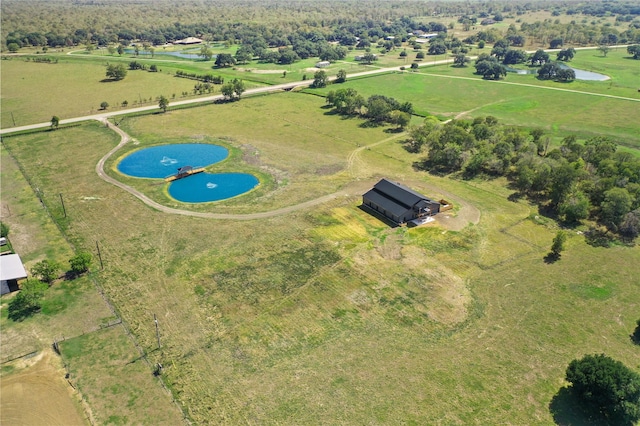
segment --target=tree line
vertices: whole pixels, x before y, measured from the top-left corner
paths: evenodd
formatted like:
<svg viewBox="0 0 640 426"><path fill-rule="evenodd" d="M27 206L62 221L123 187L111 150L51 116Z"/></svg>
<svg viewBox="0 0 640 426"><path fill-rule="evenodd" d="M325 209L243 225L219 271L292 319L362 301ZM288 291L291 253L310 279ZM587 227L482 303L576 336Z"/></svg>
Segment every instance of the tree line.
<svg viewBox="0 0 640 426"><path fill-rule="evenodd" d="M550 138L545 137L542 129L536 128L527 133L519 128L499 124L496 118L490 116L467 120L453 120L443 125L433 118L428 118L424 124L412 128L405 146L410 152L419 153L426 152L426 157L416 163L420 168L437 173L457 173L466 179L482 175L507 177L519 194L537 202L545 209L567 224L575 224L587 219L594 221L604 228L595 230L605 235L616 235L628 241L634 240L640 233L640 160L627 152L617 151L617 143L606 137L594 137L582 142L574 135L566 136L559 147L549 150Z"/></svg>

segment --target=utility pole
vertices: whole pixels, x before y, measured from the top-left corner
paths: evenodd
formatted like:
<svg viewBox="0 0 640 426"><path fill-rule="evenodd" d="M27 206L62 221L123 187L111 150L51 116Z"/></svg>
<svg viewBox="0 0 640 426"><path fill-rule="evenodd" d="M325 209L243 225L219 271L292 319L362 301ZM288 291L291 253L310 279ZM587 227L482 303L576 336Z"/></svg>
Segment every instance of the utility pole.
<svg viewBox="0 0 640 426"><path fill-rule="evenodd" d="M159 330L159 325L156 314L154 312L154 320L156 331L157 342L158 348L159 350L161 347Z"/></svg>
<svg viewBox="0 0 640 426"><path fill-rule="evenodd" d="M103 261L101 255L101 253L98 241L96 241L97 254L98 254L99 259L101 267L101 270L103 270Z"/></svg>
<svg viewBox="0 0 640 426"><path fill-rule="evenodd" d="M59 197L60 195L61 204L63 209L64 217L67 218L67 215L65 205L64 203L62 194L60 192Z"/></svg>

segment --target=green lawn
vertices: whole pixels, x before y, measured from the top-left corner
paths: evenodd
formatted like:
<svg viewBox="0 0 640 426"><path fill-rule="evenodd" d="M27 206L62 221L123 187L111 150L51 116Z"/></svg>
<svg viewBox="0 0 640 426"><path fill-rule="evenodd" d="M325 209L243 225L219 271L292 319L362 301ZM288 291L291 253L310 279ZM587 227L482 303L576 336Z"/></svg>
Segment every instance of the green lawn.
<svg viewBox="0 0 640 426"><path fill-rule="evenodd" d="M106 267L97 277L150 361L165 365L163 379L194 423L276 423L280 424L375 423L441 424L549 424L554 421L548 407L561 387L567 362L586 353L605 353L635 367L638 351L628 339L637 318L640 252L637 247L592 248L573 231L560 261L550 265L542 261L558 228L528 203L507 201L510 191L503 180L458 181L414 171L411 164L420 157L405 152L395 138L350 156L357 147L393 137L382 128L360 128L361 120L347 120L323 112L323 99L296 92L242 99L232 104L208 106L126 119L121 125L144 146L174 140L220 140L245 153L234 161L272 175L275 187L259 196L200 206L200 211L243 212L284 207L344 188L354 188L353 196L341 197L316 207L266 219L252 221L210 220L159 213L95 176L95 163L118 139L101 126L90 124L70 129L6 138L5 142L50 203L63 191L70 214L67 232L73 241L90 250L99 239ZM437 227L392 229L359 209L360 197L380 175L400 180L434 197L449 194L481 210L480 222L457 233ZM81 387L104 419L109 417L117 398L100 400L106 394L135 396L133 391L98 384L102 377L130 376L129 357L107 348L99 336L71 342L64 352ZM377 81L381 85L436 77L394 75ZM163 350L157 352L153 313L158 317ZM104 363L113 369L87 369L87 365ZM396 90L397 99L409 89Z"/></svg>
<svg viewBox="0 0 640 426"><path fill-rule="evenodd" d="M585 138L603 134L611 136L621 144L635 148L640 147L639 130L637 115L638 101L605 97L584 93L576 93L563 91L567 89L598 94L609 94L609 82L572 84L548 83L541 84L534 76L508 75L506 79L498 82L486 81L473 74L473 67L458 69L447 66L421 68L419 72L396 73L380 76L352 79L341 85L335 85L322 89L307 89L315 93L325 94L330 90L347 87L353 88L366 97L377 93L412 103L417 114L430 114L449 119L465 111L466 118L490 115L499 118L501 122L526 127L543 127L553 135L578 134ZM618 87L617 96L640 99L636 89ZM622 81L631 81L633 72L625 68Z"/></svg>

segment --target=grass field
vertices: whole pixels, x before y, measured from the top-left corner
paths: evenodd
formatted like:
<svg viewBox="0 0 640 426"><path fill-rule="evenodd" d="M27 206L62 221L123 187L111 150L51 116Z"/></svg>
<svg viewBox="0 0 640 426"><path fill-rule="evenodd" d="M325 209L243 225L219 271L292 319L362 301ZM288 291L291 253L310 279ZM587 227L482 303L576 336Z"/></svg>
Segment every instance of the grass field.
<svg viewBox="0 0 640 426"><path fill-rule="evenodd" d="M20 322L8 321L8 304L15 294L4 295L0 301L0 332L2 398L0 398L1 423L21 425L46 424L74 425L89 424L88 417L100 424L118 424L116 416L126 416L128 423L175 424L180 422L181 412L171 404L171 399L141 363L131 366L123 363L141 356L122 326L115 326L106 331L100 331L108 324L114 322L117 318L98 291L92 277L85 276L71 281L57 281L47 291L42 303L41 312ZM32 190L39 187L41 196L54 215L59 219L62 214L59 203L54 205L55 194L49 191L49 174L56 175L55 169L49 169L44 158L40 163L43 174L36 176L31 186L24 178L17 163L10 157L3 142L1 153L2 221L10 226L10 237L14 250L19 253L28 271L38 261L45 259L58 261L66 268L73 251ZM116 353L105 351L97 352L88 358L81 354L72 354L72 382L81 392L81 396L64 378L66 372L60 359L50 347L55 340L70 339L61 346L65 355L67 346L77 341L101 342ZM93 399L94 389L89 380L109 381L109 391ZM125 388L128 394L136 389L144 389L144 397L123 399ZM95 135L77 130L76 136L91 138ZM95 356L111 356L111 363L96 359ZM81 197L77 202L90 203L90 197ZM147 398L160 405L161 409L154 409ZM124 372L112 374L120 365ZM114 366L113 359L126 360ZM104 368L95 369L98 360ZM105 137L107 143L112 142L112 137ZM58 221L64 228L68 222ZM113 346L114 341L120 342L118 346Z"/></svg>
<svg viewBox="0 0 640 426"><path fill-rule="evenodd" d="M637 113L638 101L597 96L589 93L619 96L640 100L640 96L633 84L639 71L636 63L619 57L612 60L615 87L608 82L574 82L577 84L541 83L533 76L509 74L506 80L498 82L486 81L473 74L474 67L459 69L448 66L425 68L416 73L397 73L381 76L353 79L339 86L335 85L322 89L307 89L315 93L324 94L339 87L351 87L366 97L376 94L381 94L412 102L417 114L430 114L449 119L468 110L466 117L493 115L505 123L528 127L541 127L555 135L577 133L584 137L591 137L595 135L609 135L623 145L639 148ZM577 93L565 91L567 89L588 93Z"/></svg>
<svg viewBox="0 0 640 426"><path fill-rule="evenodd" d="M57 194L64 193L69 219L65 229L72 241L91 251L99 239L106 268L95 275L152 363L161 362L165 368L162 378L191 420L200 424L274 423L278 424L385 423L430 424L550 424L554 418L548 405L570 412L555 395L560 391L567 362L586 353L604 353L637 367L637 350L629 339L640 306L638 247L593 248L573 231L560 261L550 265L542 261L558 228L531 204L507 201L510 192L502 180L457 181L413 171L414 157L382 128L363 128L359 122L323 113L323 99L298 93L286 93L124 120L121 126L143 146L174 140L221 139L244 154L234 159L238 167L257 168L273 176L273 190L198 208L204 211L245 213L288 206L356 184L364 191L381 176L398 179L434 197L450 193L481 210L481 221L456 233L439 227L391 228L359 209L360 196L341 197L311 209L256 221L210 220L164 214L151 209L133 197L97 178L94 165L116 142L116 137L97 124L3 139L34 184L43 189L45 202L55 206ZM113 376L150 377L151 368L128 363L133 358L120 352L121 339L95 334L65 343L63 354L100 422L131 422L129 415L110 419L116 399L101 400L111 393L128 396L133 410L150 408L133 384L127 389L93 384ZM453 114L487 104L498 95L478 92L480 99L457 107L438 85L440 114ZM438 77L394 75L380 79L378 85L396 84L395 98L410 91L402 82ZM388 140L361 151L350 168L349 156L358 146ZM158 316L162 349L157 351L153 314ZM521 111L525 124L543 122ZM373 79L348 83L363 90ZM515 121L516 113L508 110L500 119ZM104 362L113 369L87 368ZM538 101L563 102L548 95Z"/></svg>

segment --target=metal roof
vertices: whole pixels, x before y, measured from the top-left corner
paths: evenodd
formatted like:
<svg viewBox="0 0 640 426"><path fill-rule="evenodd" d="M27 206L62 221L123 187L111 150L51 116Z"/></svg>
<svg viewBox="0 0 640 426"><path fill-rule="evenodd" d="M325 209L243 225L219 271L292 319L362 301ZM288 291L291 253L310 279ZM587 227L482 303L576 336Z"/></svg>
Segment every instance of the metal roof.
<svg viewBox="0 0 640 426"><path fill-rule="evenodd" d="M388 197L405 206L405 210L410 209L417 203L422 200L429 199L423 195L418 193L403 185L383 178L373 188L382 193Z"/></svg>
<svg viewBox="0 0 640 426"><path fill-rule="evenodd" d="M390 198L386 196L374 188L367 192L363 197L369 200L375 204L382 208L386 211L398 217L402 217L410 208L405 206Z"/></svg>
<svg viewBox="0 0 640 426"><path fill-rule="evenodd" d="M0 256L0 280L4 281L9 280L26 278L27 274L23 264L18 254L9 254L7 255Z"/></svg>

